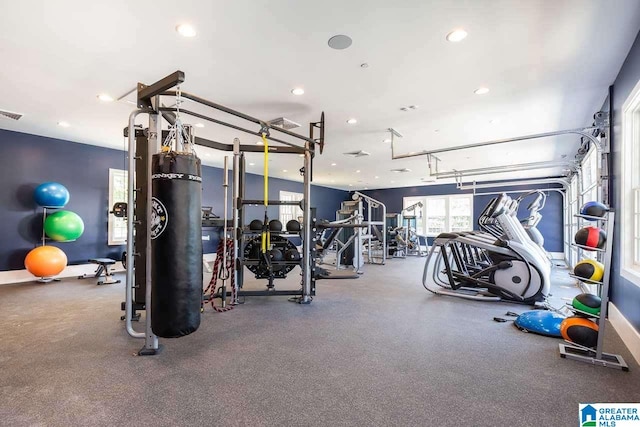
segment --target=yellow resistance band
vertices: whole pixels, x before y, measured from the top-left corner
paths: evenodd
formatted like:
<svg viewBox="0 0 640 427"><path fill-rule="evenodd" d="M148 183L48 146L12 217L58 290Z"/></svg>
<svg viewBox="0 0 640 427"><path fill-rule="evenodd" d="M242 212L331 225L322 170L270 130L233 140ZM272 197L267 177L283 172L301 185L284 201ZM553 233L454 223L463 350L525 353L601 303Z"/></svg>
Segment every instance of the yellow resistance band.
<svg viewBox="0 0 640 427"><path fill-rule="evenodd" d="M265 215L265 219L267 218L268 198L268 156L269 152L268 141L266 137L265 133L262 133L262 138L264 149L264 190L264 199ZM270 247L270 234L268 228L268 224L264 224L264 228L268 231L262 233L261 240L261 247L262 253L266 253L269 245Z"/></svg>

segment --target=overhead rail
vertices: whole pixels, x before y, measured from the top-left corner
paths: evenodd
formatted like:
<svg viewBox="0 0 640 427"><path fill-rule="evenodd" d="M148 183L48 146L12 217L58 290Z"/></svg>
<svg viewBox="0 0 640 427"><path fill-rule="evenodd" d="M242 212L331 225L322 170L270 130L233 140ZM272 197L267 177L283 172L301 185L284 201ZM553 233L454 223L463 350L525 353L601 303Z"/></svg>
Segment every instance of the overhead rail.
<svg viewBox="0 0 640 427"><path fill-rule="evenodd" d="M524 180L516 181L504 181L481 184L473 183L469 185L460 184L456 187L460 190L471 190L491 188L501 187L524 186L530 185L551 184L559 184L563 186L564 189L569 188L570 183L567 179L557 178L545 178L543 179Z"/></svg>
<svg viewBox="0 0 640 427"><path fill-rule="evenodd" d="M455 178L510 172L561 167L569 169L569 171L577 173L580 167L579 163L571 161L545 161L543 162L538 162L515 164L482 168L459 170L455 170L439 172L432 172L430 163L430 176L440 179L449 178Z"/></svg>

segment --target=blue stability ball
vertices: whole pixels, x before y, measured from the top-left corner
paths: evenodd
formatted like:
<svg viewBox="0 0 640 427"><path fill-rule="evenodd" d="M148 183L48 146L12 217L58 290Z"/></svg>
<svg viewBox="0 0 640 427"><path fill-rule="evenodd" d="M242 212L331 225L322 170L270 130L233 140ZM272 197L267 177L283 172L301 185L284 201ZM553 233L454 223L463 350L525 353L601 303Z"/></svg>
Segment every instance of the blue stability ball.
<svg viewBox="0 0 640 427"><path fill-rule="evenodd" d="M553 311L541 310L532 310L523 313L517 317L514 323L519 329L547 336L556 337L561 337L561 324L565 317Z"/></svg>
<svg viewBox="0 0 640 427"><path fill-rule="evenodd" d="M43 207L52 208L63 208L68 202L70 198L70 195L67 189L62 184L54 182L45 182L37 187L34 191L34 199L37 204Z"/></svg>

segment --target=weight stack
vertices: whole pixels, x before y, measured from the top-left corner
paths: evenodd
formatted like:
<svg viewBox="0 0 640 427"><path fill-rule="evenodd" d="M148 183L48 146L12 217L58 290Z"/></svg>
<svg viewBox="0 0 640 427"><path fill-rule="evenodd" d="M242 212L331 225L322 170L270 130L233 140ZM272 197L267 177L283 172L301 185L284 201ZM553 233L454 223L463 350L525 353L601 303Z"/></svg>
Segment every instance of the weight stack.
<svg viewBox="0 0 640 427"><path fill-rule="evenodd" d="M202 267L201 182L201 161L194 154L182 154L175 152L153 154L152 163L152 204L151 227L152 255L152 288L151 305L152 331L159 337L171 338L184 336L196 331L199 326L202 295L203 274Z"/></svg>

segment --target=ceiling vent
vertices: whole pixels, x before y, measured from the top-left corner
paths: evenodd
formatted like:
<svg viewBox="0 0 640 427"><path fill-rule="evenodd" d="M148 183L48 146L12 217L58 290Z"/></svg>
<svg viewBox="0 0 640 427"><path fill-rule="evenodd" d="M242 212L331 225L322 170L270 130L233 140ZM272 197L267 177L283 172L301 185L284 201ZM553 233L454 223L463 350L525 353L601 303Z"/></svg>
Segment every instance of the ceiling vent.
<svg viewBox="0 0 640 427"><path fill-rule="evenodd" d="M271 126L275 126L288 130L300 127L301 125L289 119L282 117L280 117L269 121L268 124Z"/></svg>
<svg viewBox="0 0 640 427"><path fill-rule="evenodd" d="M407 168L400 168L398 169L394 169L390 170L393 172L400 173L406 173L411 172L411 169Z"/></svg>
<svg viewBox="0 0 640 427"><path fill-rule="evenodd" d="M11 119L16 121L23 117L23 115L18 113L11 112L3 110L0 110L0 117Z"/></svg>
<svg viewBox="0 0 640 427"><path fill-rule="evenodd" d="M360 157L369 156L370 154L370 153L363 150L358 150L360 151L348 152L343 154L348 155L355 157Z"/></svg>

